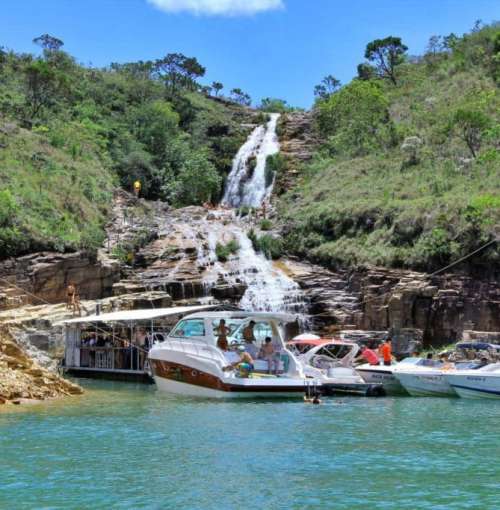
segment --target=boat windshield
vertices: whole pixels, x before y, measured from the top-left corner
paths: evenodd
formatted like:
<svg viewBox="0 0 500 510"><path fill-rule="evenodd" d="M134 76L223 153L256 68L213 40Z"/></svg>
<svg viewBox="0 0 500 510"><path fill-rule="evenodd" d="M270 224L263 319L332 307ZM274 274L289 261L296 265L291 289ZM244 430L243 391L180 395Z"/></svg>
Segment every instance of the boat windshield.
<svg viewBox="0 0 500 510"><path fill-rule="evenodd" d="M205 337L205 328L203 319L187 319L185 320L181 320L170 334L169 337L179 338Z"/></svg>
<svg viewBox="0 0 500 510"><path fill-rule="evenodd" d="M253 333L256 340L258 344L262 344L266 337L270 337L273 338L273 333L272 328L270 323L266 322L256 322L253 329ZM235 330L230 333L228 340L232 343L244 343L243 331L247 325L247 322L242 322Z"/></svg>

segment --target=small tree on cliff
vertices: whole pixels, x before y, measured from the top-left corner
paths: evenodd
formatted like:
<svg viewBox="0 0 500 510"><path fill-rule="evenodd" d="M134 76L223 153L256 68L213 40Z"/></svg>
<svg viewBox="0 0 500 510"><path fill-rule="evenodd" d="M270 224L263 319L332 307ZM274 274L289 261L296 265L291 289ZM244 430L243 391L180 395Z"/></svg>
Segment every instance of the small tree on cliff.
<svg viewBox="0 0 500 510"><path fill-rule="evenodd" d="M453 119L453 127L458 131L459 135L466 143L473 157L476 158L477 154L481 146L482 136L484 132L490 125L490 120L486 115L479 111L460 109L455 112Z"/></svg>
<svg viewBox="0 0 500 510"><path fill-rule="evenodd" d="M251 102L251 98L248 94L244 92L239 88L233 88L230 92L232 100L237 103L246 106L250 106Z"/></svg>
<svg viewBox="0 0 500 510"><path fill-rule="evenodd" d="M380 77L387 78L395 85L397 85L396 72L396 67L403 62L405 53L409 49L402 43L401 38L390 36L383 39L377 39L369 43L366 48L365 56L369 61L374 63Z"/></svg>
<svg viewBox="0 0 500 510"><path fill-rule="evenodd" d="M332 75L327 75L322 79L321 83L315 86L314 91L315 96L321 99L326 99L339 89L342 83Z"/></svg>
<svg viewBox="0 0 500 510"><path fill-rule="evenodd" d="M217 97L222 89L224 88L224 85L220 82L218 82L214 81L211 86L214 91L215 96Z"/></svg>

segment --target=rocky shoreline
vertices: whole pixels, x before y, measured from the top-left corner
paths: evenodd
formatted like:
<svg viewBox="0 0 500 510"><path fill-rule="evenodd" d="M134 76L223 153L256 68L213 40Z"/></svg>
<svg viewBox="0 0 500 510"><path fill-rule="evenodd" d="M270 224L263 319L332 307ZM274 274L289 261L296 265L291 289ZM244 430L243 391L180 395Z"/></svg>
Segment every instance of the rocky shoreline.
<svg viewBox="0 0 500 510"><path fill-rule="evenodd" d="M0 328L0 405L7 404L19 404L31 401L38 401L81 394L83 390L77 385L42 367L28 355L24 349L20 347L6 328Z"/></svg>

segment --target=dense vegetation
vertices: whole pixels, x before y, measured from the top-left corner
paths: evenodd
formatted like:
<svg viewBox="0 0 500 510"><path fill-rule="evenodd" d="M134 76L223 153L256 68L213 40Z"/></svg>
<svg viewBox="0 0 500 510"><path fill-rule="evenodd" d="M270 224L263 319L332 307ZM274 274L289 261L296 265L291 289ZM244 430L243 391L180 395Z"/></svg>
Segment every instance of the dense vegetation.
<svg viewBox="0 0 500 510"><path fill-rule="evenodd" d="M245 137L238 120L250 98L240 89L231 90L231 101L219 97L223 86L220 82L202 88L196 81L206 72L196 59L173 53L155 61L115 64L105 69L82 66L62 50L63 43L55 37L44 35L33 41L44 49L40 57L0 49L0 174L3 184L0 196L0 257L42 249L58 249L94 248L100 245L113 188L119 184L130 191L136 178L141 180L143 197L166 200L176 206L198 204L219 198L224 177L230 169L232 159Z"/></svg>
<svg viewBox="0 0 500 510"><path fill-rule="evenodd" d="M316 89L315 119L318 133L324 143L313 162L304 169L297 185L281 200L281 213L285 220L285 246L290 251L331 266L373 264L429 270L444 266L500 235L500 102L498 88L500 81L500 26L477 27L465 36L432 37L424 57L408 57L402 40L393 36L368 44L365 56L368 60L358 67L359 76L344 87L330 75ZM500 267L500 250L497 243L473 259L474 263Z"/></svg>

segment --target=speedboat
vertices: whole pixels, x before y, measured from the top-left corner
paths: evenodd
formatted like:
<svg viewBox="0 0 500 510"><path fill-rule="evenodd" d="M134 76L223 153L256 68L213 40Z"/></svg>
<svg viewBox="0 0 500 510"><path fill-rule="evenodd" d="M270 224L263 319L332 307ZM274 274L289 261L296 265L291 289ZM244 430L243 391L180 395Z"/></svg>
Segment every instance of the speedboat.
<svg viewBox="0 0 500 510"><path fill-rule="evenodd" d="M194 313L180 320L162 342L155 344L149 352L149 359L154 379L159 390L181 395L212 398L222 397L226 398L245 397L259 398L300 396L304 394L308 385L314 384L317 388L321 388L321 381L306 377L302 364L284 343L285 328L287 324L296 322L296 317L291 314L259 312L214 312ZM243 342L241 332L252 320L255 324L254 329L256 341L250 345L258 351L267 336L271 337L278 360L276 374L270 374L267 360L254 359L253 369L248 377L242 376L238 370L230 367L240 360L236 350L243 345L246 350L249 346ZM221 319L224 319L231 332L229 336L229 351L224 351L217 347L217 329Z"/></svg>
<svg viewBox="0 0 500 510"><path fill-rule="evenodd" d="M303 334L296 337L287 343L288 348L294 353L303 366L304 372L308 377L322 380L322 393L331 394L342 393L369 396L376 396L385 395L385 391L380 383L367 383L363 379L351 365L359 351L359 347L356 343L332 339L325 339Z"/></svg>
<svg viewBox="0 0 500 510"><path fill-rule="evenodd" d="M451 373L460 372L465 370L477 368L477 362L473 361L458 362L451 366L447 366L442 362L438 360L415 358L407 358L393 368L394 375L409 394L413 396L458 396L455 390L449 383L446 376Z"/></svg>
<svg viewBox="0 0 500 510"><path fill-rule="evenodd" d="M444 376L447 382L460 397L465 398L500 398L500 363L493 363L474 370L465 370L458 372L448 373Z"/></svg>
<svg viewBox="0 0 500 510"><path fill-rule="evenodd" d="M398 379L394 376L393 371L396 366L409 360L416 359L414 358L408 358L397 364L388 366L382 365L372 365L368 363L363 364L356 367L356 370L365 382L371 384L382 384L383 387L387 395L398 395L403 394L407 395L407 392Z"/></svg>
<svg viewBox="0 0 500 510"><path fill-rule="evenodd" d="M413 396L456 396L455 392L448 383L445 378L443 369L444 365L442 362L436 360L419 358L407 358L406 363L401 363L394 367L393 374L408 393Z"/></svg>

